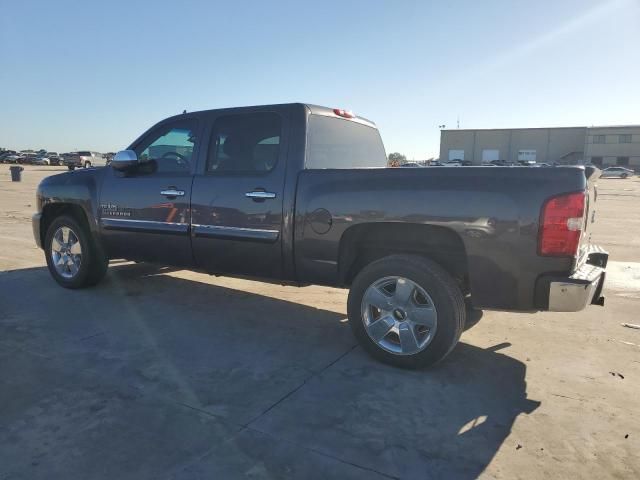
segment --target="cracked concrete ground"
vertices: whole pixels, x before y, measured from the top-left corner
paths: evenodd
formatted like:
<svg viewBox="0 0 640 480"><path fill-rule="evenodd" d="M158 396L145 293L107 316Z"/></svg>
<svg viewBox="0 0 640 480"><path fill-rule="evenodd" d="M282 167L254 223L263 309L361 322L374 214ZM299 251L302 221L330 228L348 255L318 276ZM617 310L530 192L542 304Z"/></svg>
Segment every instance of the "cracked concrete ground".
<svg viewBox="0 0 640 480"><path fill-rule="evenodd" d="M594 239L610 250L613 262L606 308L593 307L576 314L486 312L480 322L465 334L453 354L435 369L405 372L372 361L356 344L345 321L345 291L321 287L292 288L144 265L113 261L107 279L95 288L79 291L62 290L48 275L42 253L33 245L30 222L37 182L57 168L26 167L23 183L9 183L8 166L2 165L0 175L0 479L287 478L461 478L640 478L640 381L640 331L622 327L620 323L639 323L640 235L640 179L601 180Z"/></svg>

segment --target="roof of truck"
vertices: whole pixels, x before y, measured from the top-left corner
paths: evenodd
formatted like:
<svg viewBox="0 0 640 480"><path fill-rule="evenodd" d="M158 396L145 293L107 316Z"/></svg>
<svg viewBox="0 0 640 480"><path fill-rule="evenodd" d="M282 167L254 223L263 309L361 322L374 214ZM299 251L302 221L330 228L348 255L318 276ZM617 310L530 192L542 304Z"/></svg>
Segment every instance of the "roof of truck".
<svg viewBox="0 0 640 480"><path fill-rule="evenodd" d="M220 108L187 112L170 117L171 119L178 118L182 115L194 115L227 110L246 110L275 108L292 107L296 106L301 107L306 107L311 114L327 116L338 118L363 124L371 127L376 128L376 124L372 121L354 114L354 117L348 117L336 114L336 111L339 110L347 114L352 114L349 110L345 109L333 108L298 102L292 103L259 105L235 107L224 107Z"/></svg>

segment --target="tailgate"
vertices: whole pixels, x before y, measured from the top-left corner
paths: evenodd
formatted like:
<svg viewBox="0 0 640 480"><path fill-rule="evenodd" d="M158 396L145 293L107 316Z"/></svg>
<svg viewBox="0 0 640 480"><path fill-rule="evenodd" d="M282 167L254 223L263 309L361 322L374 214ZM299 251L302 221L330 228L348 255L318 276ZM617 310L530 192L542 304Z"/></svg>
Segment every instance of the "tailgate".
<svg viewBox="0 0 640 480"><path fill-rule="evenodd" d="M597 167L587 166L584 171L587 182L587 194L585 200L585 213L583 233L581 238L576 268L579 268L586 262L589 255L599 248L592 245L591 232L591 224L595 222L596 216L596 211L598 195L597 188L597 181L602 173Z"/></svg>

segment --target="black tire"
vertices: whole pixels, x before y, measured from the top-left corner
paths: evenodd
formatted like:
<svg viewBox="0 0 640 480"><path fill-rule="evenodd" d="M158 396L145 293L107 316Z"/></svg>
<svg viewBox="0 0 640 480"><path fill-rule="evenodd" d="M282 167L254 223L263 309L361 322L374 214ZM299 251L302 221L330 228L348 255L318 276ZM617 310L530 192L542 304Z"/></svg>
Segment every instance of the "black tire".
<svg viewBox="0 0 640 480"><path fill-rule="evenodd" d="M349 323L355 336L363 348L374 358L388 364L399 367L415 369L433 365L445 358L455 347L465 326L465 316L466 312L464 298L457 284L445 270L433 261L417 255L391 255L370 263L360 271L352 283L348 299L348 311ZM362 302L366 289L378 280L392 276L404 277L412 281L428 293L437 311L437 326L435 335L424 349L414 354L406 355L389 352L377 344L368 334L362 316Z"/></svg>
<svg viewBox="0 0 640 480"><path fill-rule="evenodd" d="M626 179L628 176L628 174L627 173L623 173L621 176L622 179Z"/></svg>
<svg viewBox="0 0 640 480"><path fill-rule="evenodd" d="M94 285L101 281L105 275L108 267L108 259L102 249L92 237L87 227L77 221L74 217L67 215L63 215L54 219L48 228L45 237L44 250L48 268L52 276L57 283L63 287L71 289L83 288ZM51 249L54 234L59 228L65 226L70 228L78 239L82 250L82 259L77 273L71 278L65 278L58 272L53 264Z"/></svg>
<svg viewBox="0 0 640 480"><path fill-rule="evenodd" d="M90 168L92 166L91 162L88 161L84 163L84 168Z"/></svg>
<svg viewBox="0 0 640 480"><path fill-rule="evenodd" d="M72 171L76 168L75 167L74 165L68 165L67 168L68 166L68 170Z"/></svg>

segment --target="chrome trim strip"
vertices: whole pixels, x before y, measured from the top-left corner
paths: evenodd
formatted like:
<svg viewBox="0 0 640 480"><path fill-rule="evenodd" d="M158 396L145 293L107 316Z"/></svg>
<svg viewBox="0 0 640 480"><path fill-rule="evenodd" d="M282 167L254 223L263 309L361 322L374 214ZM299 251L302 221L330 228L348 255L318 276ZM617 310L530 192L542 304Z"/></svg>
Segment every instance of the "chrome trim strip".
<svg viewBox="0 0 640 480"><path fill-rule="evenodd" d="M116 218L103 218L100 221L102 227L106 230L135 231L151 233L178 234L184 234L188 232L189 228L189 223L167 222L147 220L126 219Z"/></svg>
<svg viewBox="0 0 640 480"><path fill-rule="evenodd" d="M195 237L217 238L224 239L241 240L260 241L270 243L278 241L280 230L262 229L213 225L192 224L192 232Z"/></svg>

